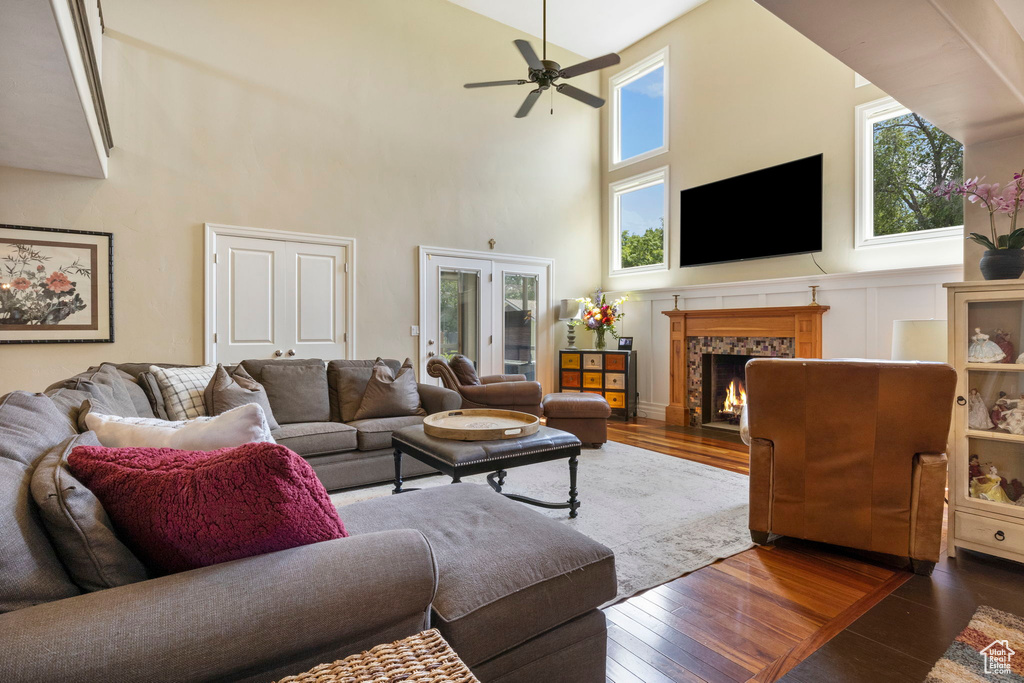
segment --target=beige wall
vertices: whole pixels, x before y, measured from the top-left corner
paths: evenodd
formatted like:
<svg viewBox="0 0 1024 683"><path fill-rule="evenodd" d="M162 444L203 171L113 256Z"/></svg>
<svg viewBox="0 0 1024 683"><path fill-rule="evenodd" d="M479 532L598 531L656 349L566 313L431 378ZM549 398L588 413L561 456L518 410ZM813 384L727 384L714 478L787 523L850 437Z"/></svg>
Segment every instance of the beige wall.
<svg viewBox="0 0 1024 683"><path fill-rule="evenodd" d="M256 0L105 0L104 83L115 143L108 181L0 168L0 223L107 231L115 233L116 344L0 346L0 393L16 388L36 389L102 360L202 362L203 307L202 223L211 222L351 236L358 240L357 322L359 355L414 356L416 347L408 326L417 323L417 244L487 251L489 238L497 239L497 251L557 258L555 299L580 293L598 285L600 190L597 112L561 96L551 117L541 103L527 120L512 118L527 88L464 91L463 82L521 77L526 69L511 43L518 32L442 0L306 0L300 3ZM582 88L597 91L597 75L578 79ZM564 64L574 57L556 48L551 54Z"/></svg>
<svg viewBox="0 0 1024 683"><path fill-rule="evenodd" d="M976 176L983 177L986 182L998 182L1004 188L1015 172L1020 172L1024 167L1024 135L1010 138L971 145L965 147L965 175L972 178ZM976 232L990 237L989 212L979 205L968 203L965 210L965 234ZM972 242L964 241L964 268L966 280L982 280L978 262L984 252L983 247ZM1009 217L1004 215L996 215L997 234L1006 234L1009 230ZM1020 216L1018 226L1024 228L1024 216Z"/></svg>
<svg viewBox="0 0 1024 683"><path fill-rule="evenodd" d="M608 168L608 107L602 113L603 266L608 290L629 290L819 274L810 256L806 255L679 269L679 190L815 154L824 153L824 215L823 252L815 258L829 274L960 262L960 244L917 244L856 250L854 246L854 106L886 96L875 85L855 88L853 71L751 0L712 0L621 52L622 64L601 73L606 95L608 78L667 45L670 49L670 152L609 173ZM670 213L667 222L670 238L669 272L608 277L607 184L663 165L670 165ZM754 195L698 234L686 235L687 240L714 239L727 244L733 231L757 226L757 214L763 211L785 212L788 203L799 201L800 188L752 188Z"/></svg>

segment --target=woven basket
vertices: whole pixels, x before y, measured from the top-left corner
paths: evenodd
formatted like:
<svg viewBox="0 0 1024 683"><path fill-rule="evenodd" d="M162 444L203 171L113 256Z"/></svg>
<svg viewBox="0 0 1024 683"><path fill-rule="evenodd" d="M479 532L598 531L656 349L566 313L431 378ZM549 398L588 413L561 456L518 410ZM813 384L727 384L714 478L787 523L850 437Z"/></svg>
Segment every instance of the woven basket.
<svg viewBox="0 0 1024 683"><path fill-rule="evenodd" d="M432 629L389 644L378 645L367 651L330 663L319 665L304 673L282 679L280 683L480 683L449 646L436 629Z"/></svg>

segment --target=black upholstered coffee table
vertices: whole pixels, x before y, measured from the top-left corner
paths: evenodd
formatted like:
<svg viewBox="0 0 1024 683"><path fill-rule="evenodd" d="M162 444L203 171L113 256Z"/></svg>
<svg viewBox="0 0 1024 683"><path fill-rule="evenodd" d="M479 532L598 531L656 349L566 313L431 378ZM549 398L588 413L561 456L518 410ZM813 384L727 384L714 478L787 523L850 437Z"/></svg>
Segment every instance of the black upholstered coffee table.
<svg viewBox="0 0 1024 683"><path fill-rule="evenodd" d="M402 466L402 455L406 454L452 477L452 483L459 483L463 476L488 473L487 480L493 489L514 500L549 509L569 509L569 517L575 518L580 505L576 486L578 459L581 449L581 441L573 434L542 426L536 434L516 439L481 441L461 441L438 438L425 434L422 425L415 425L392 432L392 444L395 450L395 494L413 489L403 489ZM552 503L502 491L508 468L568 458L569 474L569 500L564 503Z"/></svg>

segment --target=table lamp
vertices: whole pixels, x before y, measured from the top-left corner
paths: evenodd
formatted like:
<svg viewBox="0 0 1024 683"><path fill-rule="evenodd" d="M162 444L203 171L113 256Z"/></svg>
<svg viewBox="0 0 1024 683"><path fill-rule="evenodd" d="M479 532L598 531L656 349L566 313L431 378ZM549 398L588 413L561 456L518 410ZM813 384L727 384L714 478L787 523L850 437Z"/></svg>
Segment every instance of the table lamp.
<svg viewBox="0 0 1024 683"><path fill-rule="evenodd" d="M568 329L567 335L568 349L575 349L575 327L571 322L579 318L582 304L575 299L562 299L560 306L559 321L566 321Z"/></svg>
<svg viewBox="0 0 1024 683"><path fill-rule="evenodd" d="M947 320L940 320L931 319L927 320L893 320L892 351L891 358L894 360L947 362L948 341L947 336Z"/></svg>

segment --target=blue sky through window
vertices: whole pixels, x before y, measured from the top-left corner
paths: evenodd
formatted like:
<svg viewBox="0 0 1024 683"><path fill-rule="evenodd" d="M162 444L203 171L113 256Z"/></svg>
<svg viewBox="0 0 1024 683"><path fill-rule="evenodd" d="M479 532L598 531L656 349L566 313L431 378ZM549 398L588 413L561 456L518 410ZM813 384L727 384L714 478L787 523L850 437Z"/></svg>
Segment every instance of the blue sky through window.
<svg viewBox="0 0 1024 683"><path fill-rule="evenodd" d="M620 196L620 228L622 232L629 232L636 235L641 235L649 228L657 229L661 227L664 208L664 182L638 190L628 192Z"/></svg>
<svg viewBox="0 0 1024 683"><path fill-rule="evenodd" d="M620 91L620 152L622 161L630 158L661 147L664 142L664 67L662 66L622 87Z"/></svg>

